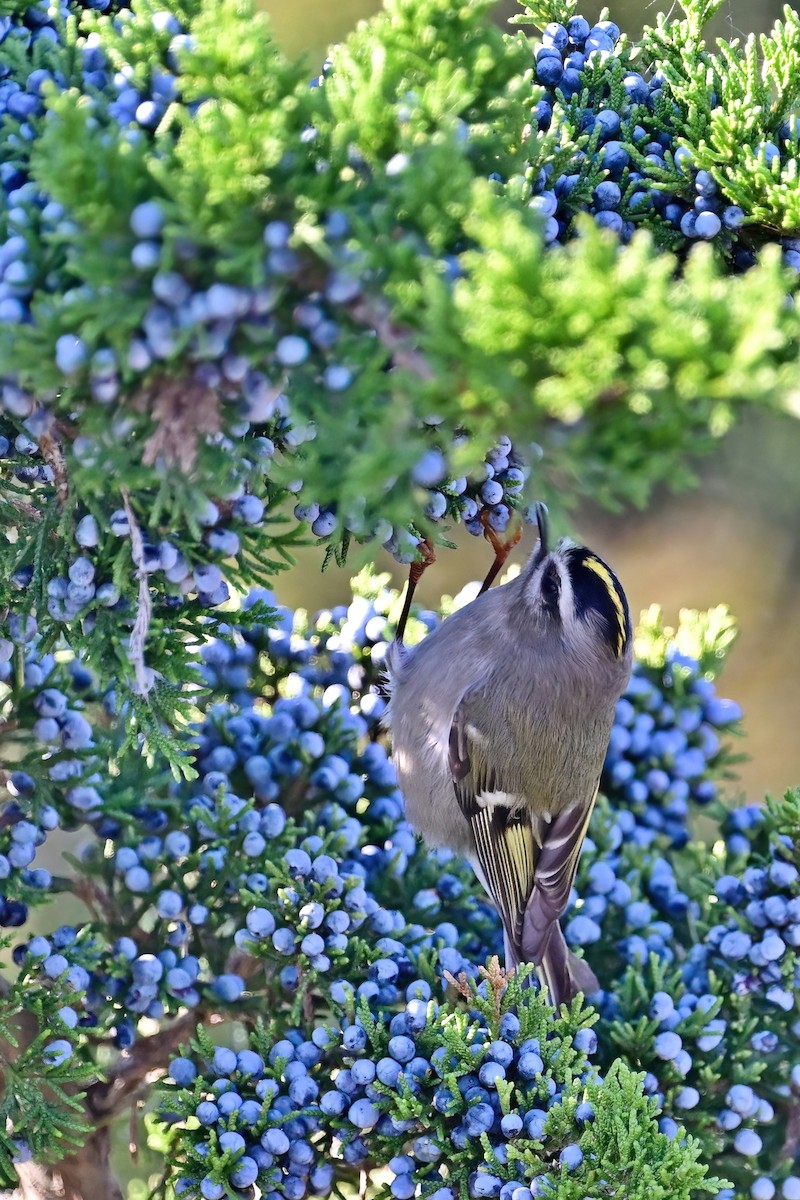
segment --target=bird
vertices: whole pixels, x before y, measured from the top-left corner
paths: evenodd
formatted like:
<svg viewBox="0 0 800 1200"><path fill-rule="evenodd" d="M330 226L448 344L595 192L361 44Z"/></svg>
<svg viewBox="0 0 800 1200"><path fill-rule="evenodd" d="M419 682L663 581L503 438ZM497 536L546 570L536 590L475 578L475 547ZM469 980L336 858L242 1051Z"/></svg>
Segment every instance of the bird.
<svg viewBox="0 0 800 1200"><path fill-rule="evenodd" d="M627 687L632 665L632 628L628 602L616 574L598 554L565 538L550 549L546 507L537 504L538 544L519 574L453 613L413 648L395 638L386 657L389 701L385 721L391 734L393 759L409 822L428 844L446 847L466 858L497 909L504 928L506 970L531 962L554 1007L581 992L592 995L600 986L590 966L568 949L561 926L596 797L617 701Z"/></svg>

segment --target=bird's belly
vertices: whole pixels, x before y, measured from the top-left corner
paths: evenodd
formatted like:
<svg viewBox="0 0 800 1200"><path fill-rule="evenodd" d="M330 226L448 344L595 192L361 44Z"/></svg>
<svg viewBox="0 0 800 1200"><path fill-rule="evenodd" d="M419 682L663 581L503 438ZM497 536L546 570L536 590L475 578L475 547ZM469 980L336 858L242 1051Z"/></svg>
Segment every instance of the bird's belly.
<svg viewBox="0 0 800 1200"><path fill-rule="evenodd" d="M415 831L432 846L446 846L457 853L464 854L473 849L469 827L458 806L448 758L449 722L446 731L430 725L424 738L395 741L394 759L399 785L405 801L405 815Z"/></svg>

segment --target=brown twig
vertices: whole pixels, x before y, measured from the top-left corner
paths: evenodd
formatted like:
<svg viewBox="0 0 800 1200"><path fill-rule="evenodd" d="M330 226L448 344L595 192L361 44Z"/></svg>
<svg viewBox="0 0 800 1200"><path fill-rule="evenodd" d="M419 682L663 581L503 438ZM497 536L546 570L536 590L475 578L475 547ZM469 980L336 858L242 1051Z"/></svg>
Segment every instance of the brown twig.
<svg viewBox="0 0 800 1200"><path fill-rule="evenodd" d="M28 502L17 497L11 494L5 494L2 498L3 502L8 504L22 515L31 520L37 520L41 519L42 511Z"/></svg>
<svg viewBox="0 0 800 1200"><path fill-rule="evenodd" d="M70 877L69 886L72 893L86 905L95 920L101 922L106 919L112 908L111 896L92 880L85 877Z"/></svg>
<svg viewBox="0 0 800 1200"><path fill-rule="evenodd" d="M53 471L56 487L56 496L59 507L63 510L66 506L69 488L65 461L60 442L48 431L39 436L39 447L45 461Z"/></svg>
<svg viewBox="0 0 800 1200"><path fill-rule="evenodd" d="M147 695L153 685L153 679L145 664L144 651L152 613L152 606L141 531L131 505L128 490L123 488L121 492L125 512L129 522L131 545L131 556L136 567L139 584L139 594L136 618L129 640L130 647L129 654L134 667L138 691L142 696Z"/></svg>
<svg viewBox="0 0 800 1200"><path fill-rule="evenodd" d="M315 1005L314 998L310 990L307 989L303 996L303 1014L307 1022L311 1023L313 1020L315 1012Z"/></svg>
<svg viewBox="0 0 800 1200"><path fill-rule="evenodd" d="M146 466L151 466L161 458L167 466L178 467L186 476L190 476L196 464L199 445L204 437L218 433L221 428L218 397L214 390L206 385L191 379L173 379L167 376L160 376L135 399L135 406L141 410L149 410L156 427L145 443L142 461Z"/></svg>
<svg viewBox="0 0 800 1200"><path fill-rule="evenodd" d="M252 979L258 974L263 964L262 960L247 954L236 946L225 959L225 971L240 975L246 981Z"/></svg>
<svg viewBox="0 0 800 1200"><path fill-rule="evenodd" d="M788 1109L785 1138L780 1155L781 1159L793 1162L800 1148L800 1105L795 1101Z"/></svg>
<svg viewBox="0 0 800 1200"><path fill-rule="evenodd" d="M159 1032L136 1042L130 1049L122 1053L119 1060L108 1073L105 1081L93 1084L87 1093L87 1107L97 1120L109 1121L125 1109L132 1100L165 1069L167 1057L176 1046L186 1040L203 1019L203 1012L198 1009L193 1009Z"/></svg>
<svg viewBox="0 0 800 1200"><path fill-rule="evenodd" d="M281 800L285 812L290 816L296 816L305 810L308 794L308 772L303 772L285 786L285 790Z"/></svg>
<svg viewBox="0 0 800 1200"><path fill-rule="evenodd" d="M392 322L387 306L372 298L365 297L350 306L349 311L354 320L374 330L380 341L391 353L394 365L410 371L425 381L432 381L436 377L434 369L423 354L418 350L413 341L414 333L409 329Z"/></svg>
<svg viewBox="0 0 800 1200"><path fill-rule="evenodd" d="M139 1135L138 1131L139 1113L141 1106L141 1101L135 1101L130 1105L128 1144L129 1153L132 1161L135 1165L138 1164L139 1154Z"/></svg>
<svg viewBox="0 0 800 1200"><path fill-rule="evenodd" d="M445 980L454 988L462 998L469 1001L473 999L473 994L469 986L466 973L462 972L457 978L445 969L444 974Z"/></svg>
<svg viewBox="0 0 800 1200"><path fill-rule="evenodd" d="M499 1021L502 1011L502 999L510 978L515 974L515 968L506 969L500 966L499 957L495 955L490 958L488 967L479 966L478 971L481 976L486 979L492 994L495 1008L495 1017Z"/></svg>

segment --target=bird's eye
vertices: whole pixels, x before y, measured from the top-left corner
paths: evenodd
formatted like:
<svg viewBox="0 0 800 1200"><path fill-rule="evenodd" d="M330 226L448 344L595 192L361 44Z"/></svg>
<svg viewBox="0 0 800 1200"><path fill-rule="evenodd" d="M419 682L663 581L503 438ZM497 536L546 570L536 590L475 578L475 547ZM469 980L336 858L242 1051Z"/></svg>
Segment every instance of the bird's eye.
<svg viewBox="0 0 800 1200"><path fill-rule="evenodd" d="M541 592L544 603L547 608L554 610L558 610L558 603L560 592L560 580L556 571L551 568L544 573L541 583Z"/></svg>

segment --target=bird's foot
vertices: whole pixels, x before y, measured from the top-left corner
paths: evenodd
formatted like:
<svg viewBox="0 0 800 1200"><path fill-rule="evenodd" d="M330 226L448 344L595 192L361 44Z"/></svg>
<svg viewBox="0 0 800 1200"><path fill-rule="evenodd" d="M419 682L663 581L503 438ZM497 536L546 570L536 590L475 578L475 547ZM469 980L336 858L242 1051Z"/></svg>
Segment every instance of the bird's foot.
<svg viewBox="0 0 800 1200"><path fill-rule="evenodd" d="M410 565L407 587L402 611L397 626L395 637L395 641L402 642L416 587L425 570L436 560L435 550L429 539L425 538L417 545L421 557Z"/></svg>
<svg viewBox="0 0 800 1200"><path fill-rule="evenodd" d="M480 595L489 588L502 568L510 552L519 542L522 536L522 527L519 523L508 537L504 538L493 529L489 523L490 511L484 508L480 515L480 520L484 527L484 536L491 544L495 553L495 557L480 590Z"/></svg>

